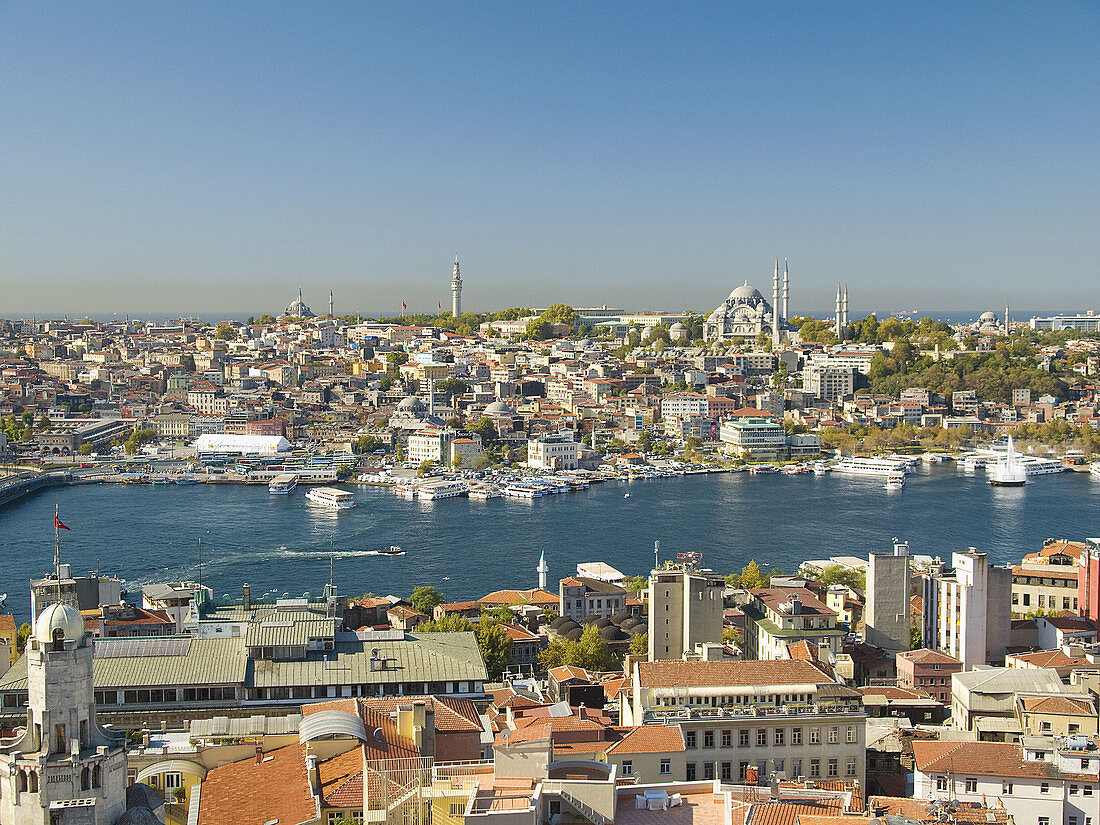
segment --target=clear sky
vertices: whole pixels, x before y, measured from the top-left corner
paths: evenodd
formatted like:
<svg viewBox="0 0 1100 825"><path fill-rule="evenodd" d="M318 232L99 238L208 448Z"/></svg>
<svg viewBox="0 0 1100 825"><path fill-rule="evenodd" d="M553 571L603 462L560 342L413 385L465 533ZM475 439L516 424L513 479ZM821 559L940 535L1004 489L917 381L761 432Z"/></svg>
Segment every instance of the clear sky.
<svg viewBox="0 0 1100 825"><path fill-rule="evenodd" d="M1078 309L1100 305L1100 6L1097 2L889 3L403 2L0 2L0 315L173 312L218 315L276 313L303 285L307 304L323 312L331 285L339 312L447 308L453 255L460 254L468 311L561 302L630 308L710 310L746 278L768 295L774 258L791 259L791 312L831 310L836 281L848 282L852 316L871 310L977 308Z"/></svg>

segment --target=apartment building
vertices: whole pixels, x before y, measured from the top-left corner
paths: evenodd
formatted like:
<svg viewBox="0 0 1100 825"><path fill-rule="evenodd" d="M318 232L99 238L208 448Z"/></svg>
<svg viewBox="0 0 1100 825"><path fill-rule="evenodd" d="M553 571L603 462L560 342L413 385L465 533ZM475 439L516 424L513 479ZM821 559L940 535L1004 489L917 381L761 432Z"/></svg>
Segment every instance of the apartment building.
<svg viewBox="0 0 1100 825"><path fill-rule="evenodd" d="M701 558L694 554L681 554L687 557L679 562L651 571L649 585L649 644L648 657L650 661L685 659L694 653L698 645L708 642L720 642L722 637L724 579L710 571L700 570Z"/></svg>
<svg viewBox="0 0 1100 825"><path fill-rule="evenodd" d="M951 703L953 675L962 671L962 663L957 659L941 652L924 648L916 650L897 652L895 659L898 683L901 687L923 690L940 702L946 705Z"/></svg>
<svg viewBox="0 0 1100 825"><path fill-rule="evenodd" d="M923 646L944 652L962 661L965 671L988 663L999 664L1004 661L1005 647L1009 643L1012 569L990 565L986 554L972 548L966 551L952 553L953 571L946 571L942 562L937 558L922 579L922 630Z"/></svg>
<svg viewBox="0 0 1100 825"><path fill-rule="evenodd" d="M845 631L837 626L837 613L829 608L806 588L762 588L749 591L752 599L743 609L745 615L744 658L768 660L788 658L788 645L804 641L818 648L824 659L839 652Z"/></svg>
<svg viewBox="0 0 1100 825"><path fill-rule="evenodd" d="M854 376L855 370L849 367L830 366L819 364L812 364L805 367L803 371L803 389L818 398L833 401L844 398L853 394L855 381Z"/></svg>
<svg viewBox="0 0 1100 825"><path fill-rule="evenodd" d="M778 661L710 662L696 661L635 662L632 674L632 697L623 710L623 723L678 725L684 736L684 780L744 781L752 767L760 777L809 778L817 780L865 780L866 717L858 692L837 684L815 664L801 660Z"/></svg>
<svg viewBox="0 0 1100 825"><path fill-rule="evenodd" d="M625 610L626 594L625 588L612 583L582 576L572 576L559 580L559 615L580 622L587 616L593 615L603 618L608 618Z"/></svg>
<svg viewBox="0 0 1100 825"><path fill-rule="evenodd" d="M864 617L865 629L863 638L867 643L894 653L910 650L910 607L909 544L895 541L893 553L871 553L866 573L867 595Z"/></svg>
<svg viewBox="0 0 1100 825"><path fill-rule="evenodd" d="M579 466L580 444L575 441L571 433L562 433L545 434L528 440L528 455L527 462L529 467L537 469L564 470L574 470Z"/></svg>

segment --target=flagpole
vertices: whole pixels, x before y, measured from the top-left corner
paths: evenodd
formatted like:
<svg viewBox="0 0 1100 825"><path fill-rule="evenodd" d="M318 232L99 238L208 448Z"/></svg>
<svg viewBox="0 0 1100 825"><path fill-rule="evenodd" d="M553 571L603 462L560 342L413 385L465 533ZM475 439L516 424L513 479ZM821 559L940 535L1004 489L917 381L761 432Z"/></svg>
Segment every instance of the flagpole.
<svg viewBox="0 0 1100 825"><path fill-rule="evenodd" d="M62 592L60 572L60 527L58 506L55 502L55 573L57 578L58 598L59 605L62 600Z"/></svg>

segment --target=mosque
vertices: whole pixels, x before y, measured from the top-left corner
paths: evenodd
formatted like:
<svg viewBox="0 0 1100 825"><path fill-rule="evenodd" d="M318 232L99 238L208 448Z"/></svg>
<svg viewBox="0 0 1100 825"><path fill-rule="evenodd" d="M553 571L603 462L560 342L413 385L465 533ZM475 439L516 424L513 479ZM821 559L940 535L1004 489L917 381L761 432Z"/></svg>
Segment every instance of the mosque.
<svg viewBox="0 0 1100 825"><path fill-rule="evenodd" d="M773 300L770 304L757 289L749 285L748 281L732 291L725 301L710 314L704 325L704 336L707 341L726 342L751 342L761 334L768 336L776 346L796 329L788 323L789 273L785 260L781 288L780 286L779 262L777 258L773 282Z"/></svg>
<svg viewBox="0 0 1100 825"><path fill-rule="evenodd" d="M297 298L288 305L279 317L280 320L287 318L312 318L316 316L313 312L304 302L301 287L299 290Z"/></svg>

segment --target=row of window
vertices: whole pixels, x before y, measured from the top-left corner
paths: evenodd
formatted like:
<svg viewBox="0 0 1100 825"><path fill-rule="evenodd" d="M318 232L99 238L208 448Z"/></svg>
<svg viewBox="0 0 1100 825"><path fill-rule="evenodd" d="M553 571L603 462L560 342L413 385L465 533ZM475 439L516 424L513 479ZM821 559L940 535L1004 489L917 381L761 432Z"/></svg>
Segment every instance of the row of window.
<svg viewBox="0 0 1100 825"><path fill-rule="evenodd" d="M1094 786L1088 784L1080 785L1071 782L1069 786L1069 796L1081 794L1091 798L1094 794ZM978 780L974 777L966 777L963 783L965 793L978 793ZM949 791L949 783L946 776L936 776L936 790L941 791ZM1014 784L1009 781L1002 781L1002 795L1013 795ZM1043 781L1040 785L1040 794L1050 794L1050 783Z"/></svg>
<svg viewBox="0 0 1100 825"><path fill-rule="evenodd" d="M1043 594L1038 594L1038 607L1046 607L1058 609L1058 601L1059 597L1052 595L1048 597ZM1078 608L1078 599L1075 597L1067 597L1060 597L1062 605L1061 609L1066 610L1072 610L1076 611ZM1031 593L1022 593L1022 602L1023 606L1031 606ZM1012 595L1012 605L1020 605L1020 594L1015 592Z"/></svg>
<svg viewBox="0 0 1100 825"><path fill-rule="evenodd" d="M741 729L737 730L738 740L738 747L750 747L754 741L756 747L765 747L769 745L769 728L757 728L754 738L752 729ZM701 740L703 748L714 748L717 740L724 749L732 746L733 730L703 730ZM781 746L788 744L788 728L772 728L770 745ZM827 744L836 744L840 742L841 726L831 726L825 729ZM685 745L689 750L698 747L699 738L697 730L687 730L685 734ZM803 744L803 727L795 727L790 729L789 743L796 746ZM807 736L809 744L820 744L823 729L819 727L809 727ZM856 726L845 726L845 743L855 743L859 740Z"/></svg>
<svg viewBox="0 0 1100 825"><path fill-rule="evenodd" d="M702 780L712 780L718 778L723 781L733 781L733 763L728 761L702 763ZM833 778L840 778L840 767L838 758L828 758L825 765L826 777ZM809 760L809 777L819 779L822 775L822 760L815 758ZM845 765L845 777L857 777L857 758L848 758ZM690 782L699 778L696 762L687 762L686 767L685 779ZM737 780L742 782L746 780L748 768L754 763L743 761L738 763ZM803 759L791 759L791 776L803 776ZM784 773L786 769L786 759L772 760L773 770L778 773ZM757 764L760 773L767 774L767 762Z"/></svg>

